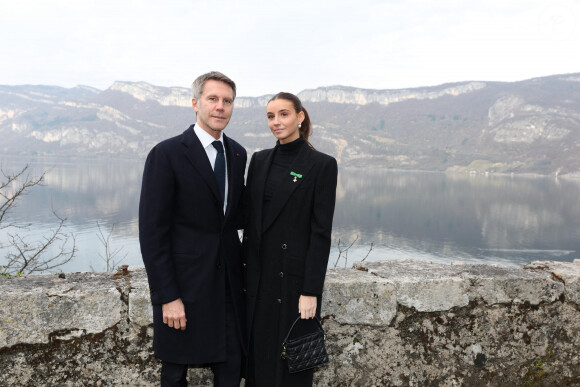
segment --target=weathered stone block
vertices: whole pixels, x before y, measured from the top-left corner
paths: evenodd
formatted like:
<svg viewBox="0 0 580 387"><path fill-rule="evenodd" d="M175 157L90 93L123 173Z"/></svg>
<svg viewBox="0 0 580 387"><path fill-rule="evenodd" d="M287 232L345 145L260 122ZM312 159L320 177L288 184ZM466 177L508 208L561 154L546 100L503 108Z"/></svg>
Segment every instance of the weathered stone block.
<svg viewBox="0 0 580 387"><path fill-rule="evenodd" d="M566 262L542 261L535 261L523 267L526 269L537 271L543 271L551 274L553 279L560 281L565 288L564 292L566 299L579 305L580 305L580 259L575 259L572 263Z"/></svg>
<svg viewBox="0 0 580 387"><path fill-rule="evenodd" d="M131 267L132 274L131 281L131 287L129 295L129 318L131 322L140 326L148 326L153 323L153 314L151 305L149 288L144 266L138 267Z"/></svg>
<svg viewBox="0 0 580 387"><path fill-rule="evenodd" d="M407 307L412 307L423 312L448 310L454 307L466 306L469 302L468 291L468 281L450 271L450 266L419 261L388 261L355 263L356 268L368 270L368 274L373 274L388 281L397 289L397 303Z"/></svg>
<svg viewBox="0 0 580 387"><path fill-rule="evenodd" d="M22 343L48 343L52 338L64 340L90 333L100 332L118 323L121 317L124 306L117 284L106 275L90 273L67 274L64 280L54 274L33 276L0 281L0 348Z"/></svg>
<svg viewBox="0 0 580 387"><path fill-rule="evenodd" d="M322 304L322 316L331 315L340 323L349 324L361 324L379 326L389 325L396 313L396 298L395 287L384 279L362 272L350 269L335 269L327 273Z"/></svg>
<svg viewBox="0 0 580 387"><path fill-rule="evenodd" d="M469 281L469 300L481 300L488 304L507 303L521 303L528 302L533 305L537 305L541 302L552 302L559 298L564 291L564 286L560 283L553 281L548 273L526 271L521 268L486 265L470 265L454 266L450 268L457 275Z"/></svg>

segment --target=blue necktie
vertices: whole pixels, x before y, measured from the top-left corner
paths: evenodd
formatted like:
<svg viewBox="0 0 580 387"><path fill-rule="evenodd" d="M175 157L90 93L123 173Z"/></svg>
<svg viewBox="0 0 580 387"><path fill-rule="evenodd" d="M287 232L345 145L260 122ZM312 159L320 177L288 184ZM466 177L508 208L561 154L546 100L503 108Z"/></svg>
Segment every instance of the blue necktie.
<svg viewBox="0 0 580 387"><path fill-rule="evenodd" d="M218 185L218 186L222 201L224 204L225 188L225 180L226 176L224 151L223 144L219 141L215 141L211 143L218 152L216 158L214 167L214 171Z"/></svg>

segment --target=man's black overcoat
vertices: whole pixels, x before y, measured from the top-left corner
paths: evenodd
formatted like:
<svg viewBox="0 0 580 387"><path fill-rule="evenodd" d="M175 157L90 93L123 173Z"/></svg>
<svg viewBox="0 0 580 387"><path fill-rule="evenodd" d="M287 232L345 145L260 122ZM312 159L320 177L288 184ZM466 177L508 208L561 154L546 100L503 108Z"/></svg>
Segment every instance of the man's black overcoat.
<svg viewBox="0 0 580 387"><path fill-rule="evenodd" d="M244 175L247 158L245 148L223 134L227 161L228 181L228 204L225 216L215 176L207 155L191 125L183 134L161 142L150 151L145 164L139 208L139 235L141 250L148 277L154 317L154 349L157 357L168 362L183 364L218 363L226 360L225 319L226 280L229 282L240 332L244 332L244 295L242 291L242 271L241 248L236 222L237 210L244 184ZM180 297L185 306L187 326L184 331L174 329L163 324L161 306Z"/></svg>

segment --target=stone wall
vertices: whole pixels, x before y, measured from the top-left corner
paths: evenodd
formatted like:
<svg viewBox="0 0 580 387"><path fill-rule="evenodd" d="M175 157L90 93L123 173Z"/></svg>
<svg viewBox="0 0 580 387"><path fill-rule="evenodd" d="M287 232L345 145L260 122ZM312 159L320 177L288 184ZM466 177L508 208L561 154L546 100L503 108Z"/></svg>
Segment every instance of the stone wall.
<svg viewBox="0 0 580 387"><path fill-rule="evenodd" d="M580 386L580 259L572 263L534 262L521 268L480 265L446 265L415 261L393 261L356 264L352 269L330 269L327 276L322 313L331 363L314 373L316 386ZM130 268L127 274L96 273L52 274L0 280L0 386L158 386L160 367L151 350L152 328L147 281L143 268ZM211 386L211 372L202 368L192 368L189 373L190 386Z"/></svg>

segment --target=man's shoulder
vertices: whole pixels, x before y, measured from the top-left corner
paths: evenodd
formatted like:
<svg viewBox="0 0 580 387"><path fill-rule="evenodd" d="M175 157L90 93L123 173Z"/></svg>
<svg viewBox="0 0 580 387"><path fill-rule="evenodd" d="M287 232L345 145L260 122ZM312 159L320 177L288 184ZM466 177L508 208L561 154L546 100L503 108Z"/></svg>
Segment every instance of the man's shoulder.
<svg viewBox="0 0 580 387"><path fill-rule="evenodd" d="M176 146L174 145L182 142L183 134L182 134L163 140L156 145L156 147L161 148L171 147Z"/></svg>
<svg viewBox="0 0 580 387"><path fill-rule="evenodd" d="M232 138L228 136L225 136L225 137L229 143L229 144L233 149L236 152L242 152L243 155L246 155L246 151L244 147Z"/></svg>
<svg viewBox="0 0 580 387"><path fill-rule="evenodd" d="M182 146L179 144L183 144L186 140L185 136L186 137L191 127L184 132L175 136L166 139L161 141L155 145L153 149L162 150L173 150L178 146ZM193 136L194 135L193 131L191 131Z"/></svg>

